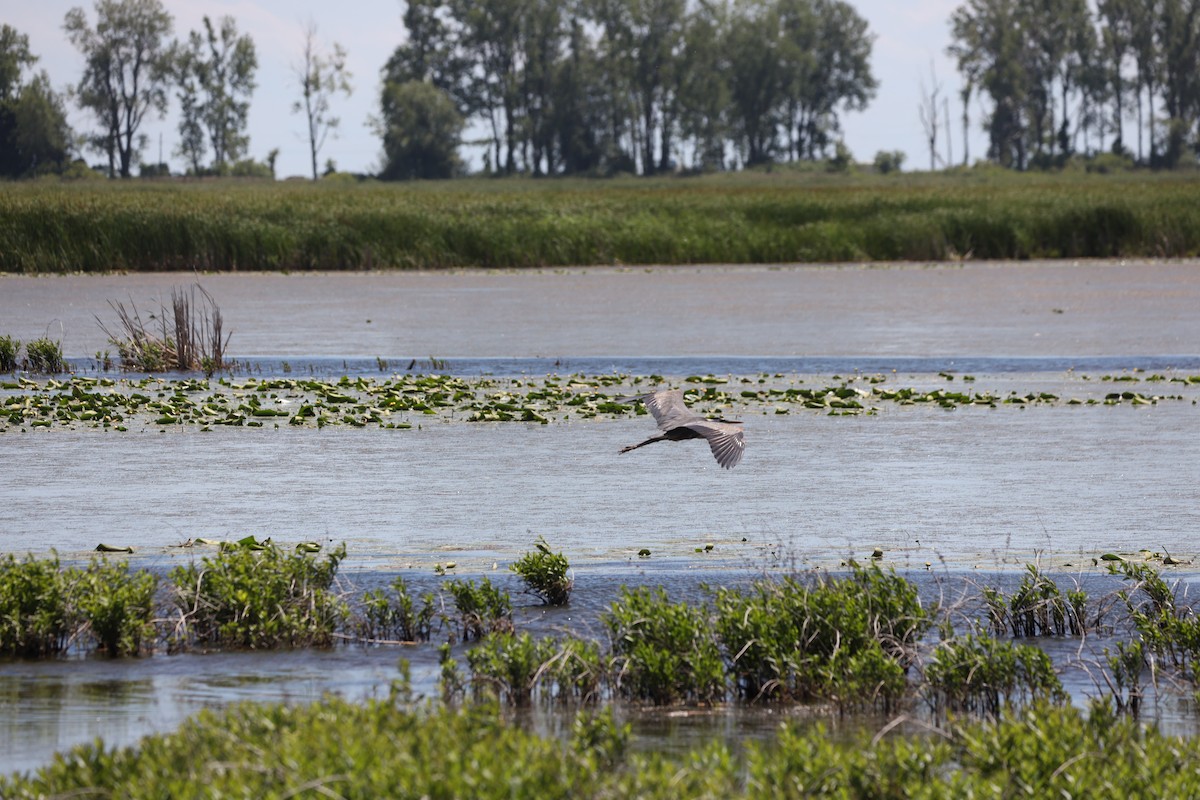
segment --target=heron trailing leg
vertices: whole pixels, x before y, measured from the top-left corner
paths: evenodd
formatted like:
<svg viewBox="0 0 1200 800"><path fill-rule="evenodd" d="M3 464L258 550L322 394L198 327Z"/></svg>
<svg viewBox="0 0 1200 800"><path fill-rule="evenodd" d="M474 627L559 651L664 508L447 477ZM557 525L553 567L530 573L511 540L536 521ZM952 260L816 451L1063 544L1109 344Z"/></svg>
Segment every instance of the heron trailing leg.
<svg viewBox="0 0 1200 800"><path fill-rule="evenodd" d="M666 441L670 437L663 435L658 436L652 437L638 444L627 446L622 449L618 452L623 453L631 451L655 442Z"/></svg>

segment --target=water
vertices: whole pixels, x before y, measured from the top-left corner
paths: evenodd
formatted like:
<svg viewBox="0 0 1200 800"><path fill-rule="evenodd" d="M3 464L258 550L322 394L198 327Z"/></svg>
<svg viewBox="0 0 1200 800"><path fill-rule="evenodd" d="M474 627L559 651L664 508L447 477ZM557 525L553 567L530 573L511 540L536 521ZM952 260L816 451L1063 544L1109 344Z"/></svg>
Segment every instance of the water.
<svg viewBox="0 0 1200 800"><path fill-rule="evenodd" d="M835 417L801 410L746 418L746 458L734 471L719 470L701 443L663 444L617 455L654 431L647 418L487 424L415 417L413 430L328 428L180 429L134 426L126 433L58 429L0 433L0 551L87 559L98 542L136 547L133 563L161 572L205 553L177 546L190 538L346 541L350 554L343 576L358 589L399 574L434 585L433 564L454 560L459 574L508 581L507 566L543 535L575 565L577 588L569 611L521 610L522 625L587 632L621 583L665 585L674 597L698 597L700 582L733 583L767 571L837 565L881 548L885 561L939 592L938 582L1017 572L1033 559L1060 575L1090 575L1097 555L1147 548L1191 560L1200 519L1199 387L1168 383L1112 384L1103 375L1195 374L1200 368L1200 271L1196 263L1150 262L1076 265L1044 263L951 266L614 269L502 272L201 276L234 333L229 350L252 374L377 374L434 368L463 375L543 375L549 372L757 375L778 373L818 385L836 375L885 374L889 385L963 388L936 373L975 374L974 391L1045 391L1086 400L1119 389L1185 396L1151 406L907 407L885 404L873 416ZM0 665L0 771L35 768L53 751L103 735L109 744L129 744L151 731L171 730L196 709L245 699L309 701L332 689L357 698L385 694L400 655L412 660L417 686L431 692L437 671L433 650L344 647L329 652L197 654L119 661L92 659ZM0 331L27 341L50 332L82 371L106 345L94 316L113 318L106 300L132 300L145 311L186 278L176 275L0 277ZM774 717L746 713L695 723L710 733L773 727ZM697 728L674 717L644 720L645 729L684 738ZM1086 695L1089 678L1077 673L1071 691Z"/></svg>

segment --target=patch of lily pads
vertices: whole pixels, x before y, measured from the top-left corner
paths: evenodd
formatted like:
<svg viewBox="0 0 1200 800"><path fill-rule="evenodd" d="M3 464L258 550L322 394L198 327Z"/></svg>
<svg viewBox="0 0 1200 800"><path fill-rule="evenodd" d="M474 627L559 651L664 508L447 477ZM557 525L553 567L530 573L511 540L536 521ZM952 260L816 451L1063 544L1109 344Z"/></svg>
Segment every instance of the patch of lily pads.
<svg viewBox="0 0 1200 800"><path fill-rule="evenodd" d="M93 428L126 432L131 426L167 428L178 426L307 427L343 426L408 429L428 418L470 422L520 422L544 424L575 419L616 418L647 413L639 406L619 401L622 396L648 391L668 383L664 376L584 375L503 378L416 374L379 378L359 376L328 380L285 376L261 378L128 378L76 376L38 380L23 375L0 385L0 430L48 428ZM1200 375L1146 378L1147 383L1181 385L1179 393L1125 390L1066 399L1047 391L1014 391L898 385L881 375L833 378L824 385L808 385L800 378L761 374L757 376L690 376L682 379L688 404L702 413L768 414L821 413L832 415L875 415L885 407L926 406L952 410L963 407L1119 405L1152 406L1161 402L1195 400L1186 390L1200 385ZM1133 376L1105 376L1102 380L1125 381Z"/></svg>

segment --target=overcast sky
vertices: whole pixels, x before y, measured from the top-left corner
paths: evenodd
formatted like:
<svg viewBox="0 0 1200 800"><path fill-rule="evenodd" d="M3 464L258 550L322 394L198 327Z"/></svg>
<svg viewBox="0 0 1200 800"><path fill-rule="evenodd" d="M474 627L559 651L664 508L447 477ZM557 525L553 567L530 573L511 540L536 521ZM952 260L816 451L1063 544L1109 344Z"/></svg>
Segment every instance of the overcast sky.
<svg viewBox="0 0 1200 800"><path fill-rule="evenodd" d="M337 97L333 111L342 119L337 139L329 139L320 153L320 165L331 157L341 171L374 172L380 163L380 143L367 122L377 110L381 69L395 47L405 40L401 0L349 0L339 3L308 0L165 0L164 4L174 18L174 36L184 38L189 30L202 30L202 17L234 16L240 33L252 36L260 62L249 120L250 156L262 160L273 147L280 150L276 173L281 177L309 173L302 120L289 109L298 92L294 69L299 60L307 21L315 21L320 43L328 50L335 41L346 48L354 92L350 98ZM956 97L960 83L952 61L944 54L949 41L948 16L963 0L849 0L866 19L875 38L871 66L880 86L867 111L841 115L847 144L858 161L870 162L878 150L902 150L907 154L906 169L928 169L929 155L918 111L922 96L921 85L932 86L931 68L951 101L953 158L958 163L962 158L961 108ZM62 31L63 18L73 6L84 8L92 25L96 21L93 3L67 0L5 0L1 19L29 37L32 52L41 58L34 69L46 69L56 90L77 82L84 62ZM163 156L175 172L183 169L183 161L172 154L178 142L177 121L171 114L165 120L151 119L142 126L151 141L143 160L158 161L160 137ZM978 128L979 108L972 108L971 160L983 155L987 142ZM73 106L68 119L77 131L93 129L95 122ZM89 152L88 159L95 164L101 158ZM944 132L938 141L944 154Z"/></svg>

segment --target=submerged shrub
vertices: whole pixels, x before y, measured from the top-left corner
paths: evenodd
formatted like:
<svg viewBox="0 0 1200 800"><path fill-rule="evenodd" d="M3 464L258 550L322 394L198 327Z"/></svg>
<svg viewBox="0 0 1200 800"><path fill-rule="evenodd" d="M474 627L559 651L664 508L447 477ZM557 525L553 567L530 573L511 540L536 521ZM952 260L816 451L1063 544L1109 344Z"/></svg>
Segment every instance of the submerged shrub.
<svg viewBox="0 0 1200 800"><path fill-rule="evenodd" d="M101 650L114 657L137 655L154 639L154 599L158 584L157 577L146 571L129 572L128 563L94 559L86 569L69 571L67 578L79 615Z"/></svg>
<svg viewBox="0 0 1200 800"><path fill-rule="evenodd" d="M715 626L730 663L730 672L739 694L746 699L797 701L828 698L843 706L883 704L886 708L905 691L905 675L916 641L928 628L931 620L922 606L914 584L873 564L869 568L853 564L851 576L819 581L809 586L796 576L756 582L750 590L720 589L715 592Z"/></svg>
<svg viewBox="0 0 1200 800"><path fill-rule="evenodd" d="M623 586L620 596L602 617L611 635L617 689L621 695L662 705L677 702L711 702L723 699L726 689L724 665L706 608L670 603L664 590L641 587L632 590Z"/></svg>
<svg viewBox="0 0 1200 800"><path fill-rule="evenodd" d="M429 591L421 596L421 607L418 609L406 582L402 576L396 576L391 585L391 593L379 589L366 592L363 597L361 615L357 622L358 634L367 640L398 640L406 642L426 641L430 638L435 614L435 603L433 594Z"/></svg>
<svg viewBox="0 0 1200 800"><path fill-rule="evenodd" d="M1144 658L1153 657L1159 666L1173 668L1194 685L1200 685L1200 617L1194 607L1179 602L1173 589L1151 565L1124 562L1109 567L1111 572L1120 573L1134 584L1132 589L1122 590L1119 595L1126 605L1139 648L1121 654L1126 680L1132 682L1134 665L1133 660L1135 651Z"/></svg>
<svg viewBox="0 0 1200 800"><path fill-rule="evenodd" d="M491 633L504 632L511 632L513 628L511 600L507 592L494 586L486 576L478 586L473 581L451 580L445 584L453 599L458 615L462 640L478 640Z"/></svg>
<svg viewBox="0 0 1200 800"><path fill-rule="evenodd" d="M41 657L59 654L66 650L75 627L66 587L57 556L47 559L36 559L29 555L21 562L11 554L0 562L0 655L27 657Z"/></svg>
<svg viewBox="0 0 1200 800"><path fill-rule="evenodd" d="M553 553L543 538L536 543L537 550L524 555L511 565L510 569L522 579L528 592L540 598L545 604L559 606L567 604L574 583L568 576L569 563L562 553Z"/></svg>
<svg viewBox="0 0 1200 800"><path fill-rule="evenodd" d="M338 567L346 552L344 544L322 557L287 551L269 542L252 547L241 545L225 546L215 557L205 557L200 565L179 566L170 572L174 606L179 615L179 645L197 643L249 648L288 646L325 646L332 643L339 623L346 613L345 603L331 591Z"/></svg>
<svg viewBox="0 0 1200 800"><path fill-rule="evenodd" d="M997 715L1005 707L1018 700L1026 701L1044 699L1060 702L1067 698L1048 654L1034 646L1013 644L984 635L967 635L939 643L926 670L926 695L934 708L946 711L969 711Z"/></svg>
<svg viewBox="0 0 1200 800"><path fill-rule="evenodd" d="M543 669L557 651L556 643L550 639L535 639L527 632L519 634L505 632L487 636L467 652L468 664L472 672L472 683L477 697L495 697L506 703L525 707L531 703L534 691L543 673Z"/></svg>
<svg viewBox="0 0 1200 800"><path fill-rule="evenodd" d="M1014 637L1029 637L1039 635L1082 635L1086 630L1086 592L1079 589L1068 591L1064 596L1055 581L1041 573L1035 565L1027 565L1026 572L1020 585L1009 599L1002 592L990 587L985 589L984 594L992 630L999 634L1010 628Z"/></svg>

